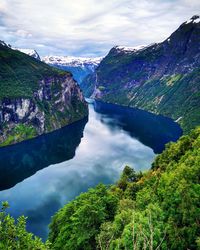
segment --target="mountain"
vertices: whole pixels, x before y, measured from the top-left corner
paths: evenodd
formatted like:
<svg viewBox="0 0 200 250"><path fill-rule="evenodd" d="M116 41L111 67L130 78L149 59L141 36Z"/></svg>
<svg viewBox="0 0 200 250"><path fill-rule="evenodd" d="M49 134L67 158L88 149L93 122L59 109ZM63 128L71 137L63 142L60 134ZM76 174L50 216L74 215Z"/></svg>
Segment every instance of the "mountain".
<svg viewBox="0 0 200 250"><path fill-rule="evenodd" d="M42 58L42 61L50 65L63 70L70 71L73 75L74 79L80 84L86 76L94 72L97 67L102 59L102 57L92 58L75 57L65 56L46 56Z"/></svg>
<svg viewBox="0 0 200 250"><path fill-rule="evenodd" d="M180 124L186 133L200 123L200 17L196 15L186 22L183 23L169 38L162 42L136 48L129 48L118 46L112 48L108 54L101 62L93 74L87 77L81 85L85 95L108 102L115 103L132 107L136 107L158 114L162 114L172 118Z"/></svg>
<svg viewBox="0 0 200 250"><path fill-rule="evenodd" d="M36 59L41 60L39 55L36 50L30 49L24 49L18 48L14 48L12 49L17 50L30 56Z"/></svg>
<svg viewBox="0 0 200 250"><path fill-rule="evenodd" d="M16 50L13 50L3 42L0 42L0 112L0 145L2 146L11 144L43 134L55 130L84 117L88 114L88 108L81 91L70 73L55 69L40 61Z"/></svg>

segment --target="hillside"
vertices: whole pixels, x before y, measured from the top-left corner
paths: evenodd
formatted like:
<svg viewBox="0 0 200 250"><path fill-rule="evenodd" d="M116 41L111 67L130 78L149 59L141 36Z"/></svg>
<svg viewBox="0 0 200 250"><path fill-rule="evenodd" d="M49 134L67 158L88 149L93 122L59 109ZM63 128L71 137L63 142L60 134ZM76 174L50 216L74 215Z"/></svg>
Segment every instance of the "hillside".
<svg viewBox="0 0 200 250"><path fill-rule="evenodd" d="M88 110L82 94L76 83L73 79L71 73L55 69L45 64L34 58L16 50L13 50L2 41L0 44L0 100L0 145L2 146L14 143L37 136L38 135L52 131L82 118L87 115Z"/></svg>
<svg viewBox="0 0 200 250"><path fill-rule="evenodd" d="M117 184L107 187L101 184L85 193L83 193L74 200L60 209L54 217L50 226L50 232L49 239L52 244L52 249L66 249L73 250L83 249L87 250L92 249L110 250L119 249L133 249L137 250L144 249L168 249L172 250L195 249L199 249L200 245L200 229L199 225L200 211L200 188L199 184L200 176L200 127L192 132L189 136L184 136L176 143L169 144L164 152L156 157L151 169L143 173L136 173L131 167L126 166Z"/></svg>
<svg viewBox="0 0 200 250"><path fill-rule="evenodd" d="M117 46L111 49L107 56L103 59L99 66L96 70L93 75L87 77L81 86L86 96L88 96L108 102L140 108L158 114L158 113L172 118L180 123L185 132L189 131L200 123L200 31L200 20L199 16L193 16L190 20L182 24L169 38L162 42L136 48L128 48Z"/></svg>
<svg viewBox="0 0 200 250"><path fill-rule="evenodd" d="M39 55L37 51L33 49L25 49L17 48L13 48L11 49L17 50L30 56L36 59L41 60Z"/></svg>

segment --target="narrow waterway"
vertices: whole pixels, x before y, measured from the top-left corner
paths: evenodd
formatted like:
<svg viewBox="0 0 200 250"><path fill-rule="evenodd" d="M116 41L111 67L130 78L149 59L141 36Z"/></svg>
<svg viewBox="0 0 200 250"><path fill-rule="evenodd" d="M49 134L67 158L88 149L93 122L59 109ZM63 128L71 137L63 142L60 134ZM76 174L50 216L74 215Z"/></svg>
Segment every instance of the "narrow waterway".
<svg viewBox="0 0 200 250"><path fill-rule="evenodd" d="M144 170L150 168L155 154L163 151L166 142L175 141L179 138L182 132L179 126L170 119L161 116L157 116L137 109L132 109L98 102L89 105L89 119L84 119L55 132L12 146L0 149L0 200L3 201L7 200L11 206L9 212L15 217L23 214L28 217L28 230L45 239L48 233L48 225L53 214L66 203L81 193L101 182L107 184L113 183L118 179L121 172L125 165L129 165L133 167L137 170Z"/></svg>

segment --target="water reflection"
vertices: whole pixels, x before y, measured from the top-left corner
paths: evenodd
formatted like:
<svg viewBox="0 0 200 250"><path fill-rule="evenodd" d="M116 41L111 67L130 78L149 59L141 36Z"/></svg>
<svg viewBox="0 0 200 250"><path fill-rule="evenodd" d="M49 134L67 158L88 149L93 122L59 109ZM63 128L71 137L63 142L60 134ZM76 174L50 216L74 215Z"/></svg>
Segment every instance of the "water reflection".
<svg viewBox="0 0 200 250"><path fill-rule="evenodd" d="M1 149L0 155L1 163L1 188L11 186L24 179L12 188L0 192L0 200L8 200L11 206L10 213L15 217L23 214L29 217L28 222L28 230L46 239L48 232L48 225L53 214L61 207L76 196L99 183L112 184L118 179L123 167L127 164L134 167L137 170L143 170L149 168L155 155L150 146L155 147L156 142L163 147L163 142L159 142L158 132L167 130L156 127L156 132L152 124L164 126L164 123L152 122L147 113L143 113L144 118L139 119L139 116L134 116L133 110L129 113L126 109L118 107L114 111L109 104L96 103L94 109L93 105L89 105L89 120L85 126L86 121L79 122L63 129L67 131L56 131L54 135L46 135L36 140L29 141L23 144ZM170 137L174 140L179 136L174 132L174 138ZM150 124L152 128L143 133L146 129ZM155 143L144 144L152 139ZM48 165L52 165L47 168L43 168ZM25 178L32 174L31 178ZM2 167L7 160L6 166ZM157 115L151 118L156 119ZM48 138L55 135L55 138ZM47 140L45 144L41 142ZM36 173L35 173L38 169L42 169ZM138 126L134 124L138 122ZM145 137L148 137L147 142Z"/></svg>
<svg viewBox="0 0 200 250"><path fill-rule="evenodd" d="M27 141L8 147L0 148L0 190L2 190L10 188L19 182L32 175L37 171L46 167L50 165L62 162L71 159L75 156L75 151L80 142L83 135L83 131L86 123L88 119L86 118L82 120L74 123L61 129L45 135L43 135L34 139Z"/></svg>
<svg viewBox="0 0 200 250"><path fill-rule="evenodd" d="M182 134L182 130L179 125L169 118L165 117L161 115L155 115L151 113L141 110L134 108L123 107L118 105L110 104L106 104L100 101L96 101L94 104L95 111L108 116L113 119L106 119L102 116L101 122L106 124L112 129L117 126L128 132L133 138L137 138L139 141L153 149L155 153L160 153L164 150L165 144L171 141L176 141Z"/></svg>

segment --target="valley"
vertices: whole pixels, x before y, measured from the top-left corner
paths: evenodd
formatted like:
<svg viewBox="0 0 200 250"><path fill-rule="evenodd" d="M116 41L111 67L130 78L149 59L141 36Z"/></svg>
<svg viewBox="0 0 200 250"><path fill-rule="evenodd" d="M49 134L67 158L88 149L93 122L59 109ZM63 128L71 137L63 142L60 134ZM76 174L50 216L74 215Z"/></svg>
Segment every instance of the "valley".
<svg viewBox="0 0 200 250"><path fill-rule="evenodd" d="M125 165L129 165L134 166L137 171L144 171L148 169L156 153L162 152L167 142L171 141L175 141L181 136L182 132L179 126L170 119L160 116L153 115L147 112L113 105L105 104L101 102L95 102L89 105L89 119L84 119L46 135L8 147L0 148L0 171L5 174L0 176L0 196L2 200L8 201L11 207L8 211L16 218L22 214L28 217L27 229L36 235L46 239L48 234L48 225L52 216L58 209L81 193L87 191L88 188L93 187L99 183L110 184L116 182ZM144 123L149 123L145 130Z"/></svg>
<svg viewBox="0 0 200 250"><path fill-rule="evenodd" d="M26 1L18 5L16 0L11 4L3 0L0 4L0 27L3 37L7 38L6 42L0 40L0 200L1 204L0 219L0 249L5 250L152 250L193 250L200 249L200 75L200 15L194 15L171 32L178 22L183 20L183 8L190 15L198 3L183 1L181 7L171 1L157 2L140 1L133 7L131 1L106 2L86 1L82 6L78 1L45 2L38 5L36 0L31 7L37 6L34 16L28 7L30 3ZM152 38L162 38L167 34L166 38L152 44ZM24 13L28 13L32 19L27 16L19 22ZM115 45L116 42L124 42L127 46ZM11 28L10 23L13 15L15 21ZM5 15L10 8L10 16Z"/></svg>

